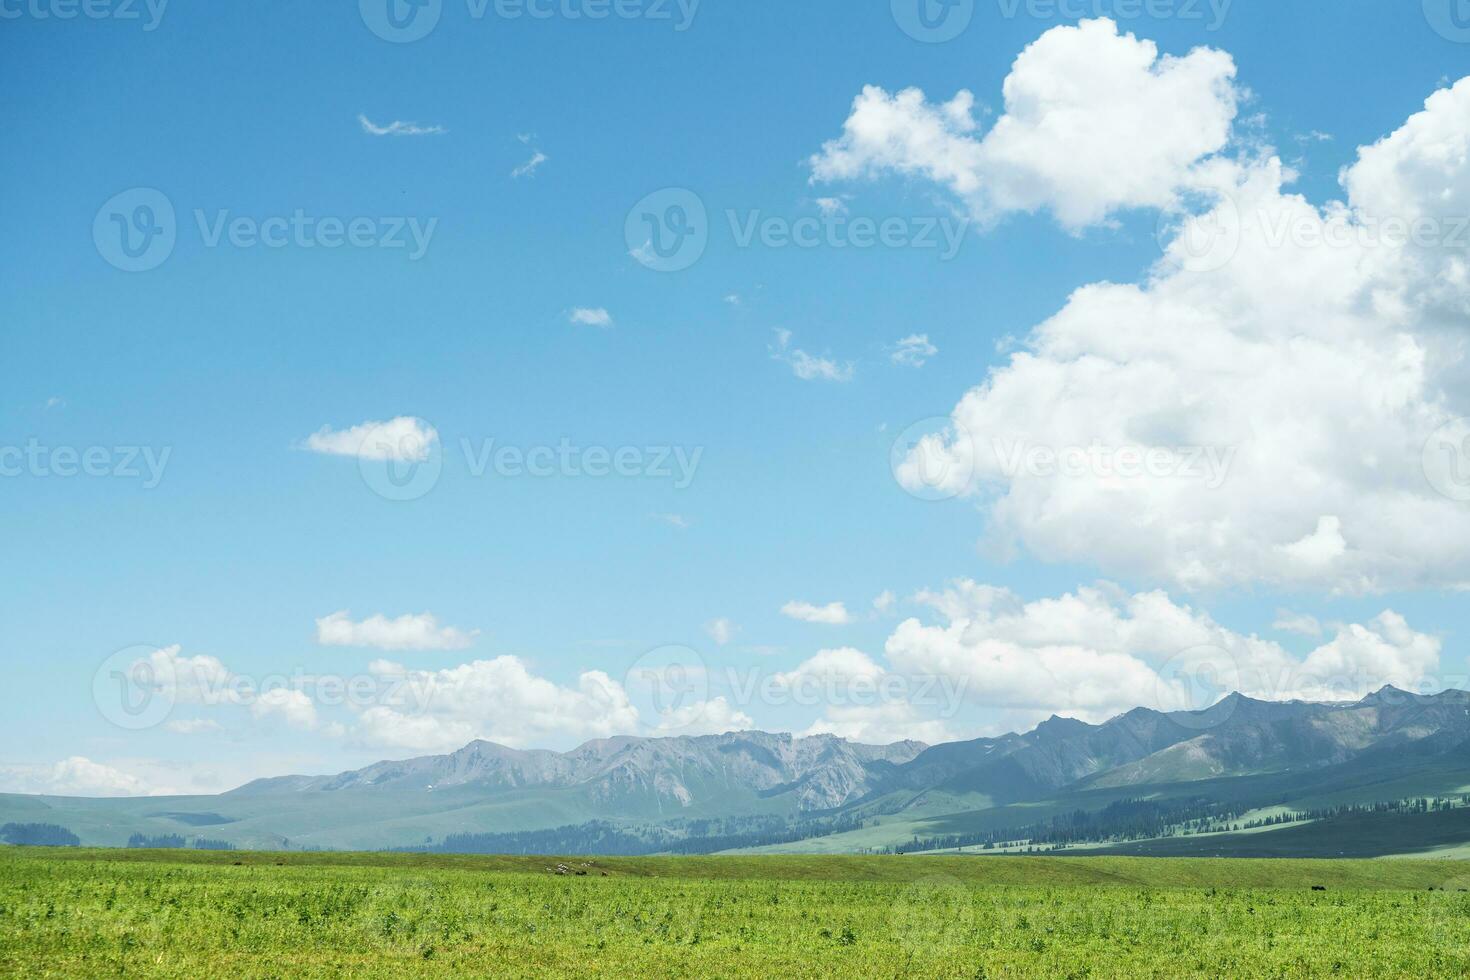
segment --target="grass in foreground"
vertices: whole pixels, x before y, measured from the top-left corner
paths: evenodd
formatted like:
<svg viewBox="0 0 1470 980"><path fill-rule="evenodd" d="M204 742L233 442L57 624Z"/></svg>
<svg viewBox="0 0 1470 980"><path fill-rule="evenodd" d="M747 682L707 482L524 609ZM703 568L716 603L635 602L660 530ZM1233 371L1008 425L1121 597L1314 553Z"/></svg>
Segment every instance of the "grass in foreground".
<svg viewBox="0 0 1470 980"><path fill-rule="evenodd" d="M0 976L395 976L419 973L496 976L720 977L925 976L941 977L1450 976L1470 974L1470 891L1470 866L1454 862L1136 860L1121 858L820 858L563 859L578 874L556 875L554 859L342 854L238 854L0 849Z"/></svg>

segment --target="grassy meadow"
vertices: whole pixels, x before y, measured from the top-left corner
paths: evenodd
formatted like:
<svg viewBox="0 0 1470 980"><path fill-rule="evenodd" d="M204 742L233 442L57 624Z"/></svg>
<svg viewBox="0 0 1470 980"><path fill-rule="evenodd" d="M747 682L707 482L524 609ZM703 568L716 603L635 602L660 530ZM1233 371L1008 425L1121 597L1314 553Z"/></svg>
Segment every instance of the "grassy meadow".
<svg viewBox="0 0 1470 980"><path fill-rule="evenodd" d="M1470 864L1448 861L1356 861L997 857L808 857L565 859L396 855L230 853L0 848L0 976L394 976L414 974L513 977L900 977L1456 976L1470 973L1470 890Z"/></svg>

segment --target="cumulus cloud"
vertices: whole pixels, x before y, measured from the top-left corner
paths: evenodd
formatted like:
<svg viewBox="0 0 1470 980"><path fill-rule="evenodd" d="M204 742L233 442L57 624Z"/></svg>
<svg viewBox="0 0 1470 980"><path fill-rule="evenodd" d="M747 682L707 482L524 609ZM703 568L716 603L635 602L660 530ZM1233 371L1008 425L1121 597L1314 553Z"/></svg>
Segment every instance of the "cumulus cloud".
<svg viewBox="0 0 1470 980"><path fill-rule="evenodd" d="M775 331L775 339L770 348L772 358L788 365L796 376L803 380L816 380L832 382L846 382L852 380L855 370L851 363L840 363L830 358L817 356L792 346L792 334L789 330L779 329Z"/></svg>
<svg viewBox="0 0 1470 980"><path fill-rule="evenodd" d="M894 701L880 704L829 706L822 717L802 733L807 736L829 734L861 744L886 745L914 739L931 745L954 741L958 737L944 720L927 717L909 703Z"/></svg>
<svg viewBox="0 0 1470 980"><path fill-rule="evenodd" d="M252 716L259 721L279 721L292 728L309 731L317 728L318 720L316 705L306 693L300 690L285 688L273 688L262 692L251 701L250 709Z"/></svg>
<svg viewBox="0 0 1470 980"><path fill-rule="evenodd" d="M415 670L379 660L369 668L380 677L395 679L412 694L411 703L378 705L361 712L353 734L367 746L428 751L446 751L480 738L516 747L541 745L548 739L607 737L637 731L638 714L621 685L599 670L581 674L575 687L563 687L531 673L523 661L511 655L487 661L477 661L438 671Z"/></svg>
<svg viewBox="0 0 1470 980"><path fill-rule="evenodd" d="M394 121L384 125L380 125L373 122L364 114L359 114L358 119L364 133L377 137L388 136L410 136L439 135L446 132L445 127L438 125L424 126L414 122Z"/></svg>
<svg viewBox="0 0 1470 980"><path fill-rule="evenodd" d="M478 630L464 631L451 626L443 626L432 613L408 614L391 619L379 614L357 622L352 621L349 611L340 611L316 620L317 642L324 646L365 647L388 651L437 651L466 649L479 634Z"/></svg>
<svg viewBox="0 0 1470 980"><path fill-rule="evenodd" d="M367 460L401 462L427 462L439 440L438 432L434 427L420 419L412 417L398 417L385 422L371 421L342 430L335 430L325 426L305 440L305 448L316 453L354 457Z"/></svg>
<svg viewBox="0 0 1470 980"><path fill-rule="evenodd" d="M1197 161L1226 147L1239 100L1233 58L1218 50L1199 48L1182 57L1160 55L1155 43L1119 33L1112 20L1098 19L1049 30L1018 57L1003 85L1005 111L982 137L975 115L975 95L964 89L947 102L932 103L915 87L892 94L877 86L867 86L855 100L841 136L829 142L810 161L815 183L896 175L933 181L959 197L978 221L992 222L1009 212L1051 211L1065 228L1075 231L1106 221L1113 213L1132 208L1169 206Z"/></svg>
<svg viewBox="0 0 1470 980"><path fill-rule="evenodd" d="M865 653L854 648L835 648L821 651L792 671L779 673L773 677L777 683L786 687L793 687L804 684L814 684L820 686L835 686L858 680L874 680L883 676L885 671Z"/></svg>
<svg viewBox="0 0 1470 980"><path fill-rule="evenodd" d="M797 704L821 704L824 716L812 724L805 734L831 734L870 744L887 744L908 739L930 742L950 741L954 737L948 725L961 706L964 680L914 677L896 673L855 648L824 649L792 670L775 674L771 681Z"/></svg>
<svg viewBox="0 0 1470 980"><path fill-rule="evenodd" d="M724 734L728 732L754 729L754 722L748 715L737 709L724 697L717 697L712 699L696 702L663 712L651 733L656 736L674 736L683 737Z"/></svg>
<svg viewBox="0 0 1470 980"><path fill-rule="evenodd" d="M927 334L914 334L899 340L889 355L892 361L896 365L919 368L923 366L932 357L938 353L937 347L931 343Z"/></svg>
<svg viewBox="0 0 1470 980"><path fill-rule="evenodd" d="M922 593L916 598L939 614L936 623L912 618L898 625L885 644L892 670L964 680L964 694L974 704L1043 716L1057 711L1095 722L1142 704L1166 710L1201 707L1197 688L1211 688L1212 700L1234 691L1263 699L1343 700L1361 697L1388 684L1407 689L1439 687L1440 640L1411 629L1401 615L1389 610L1367 623L1348 625L1301 659L1272 641L1226 629L1204 612L1175 602L1162 591L1131 594L1107 584L1029 603L1007 590L963 580L940 592Z"/></svg>
<svg viewBox="0 0 1470 980"><path fill-rule="evenodd" d="M0 767L0 786L9 792L76 797L123 797L151 795L144 781L133 775L81 756L72 756L51 766Z"/></svg>
<svg viewBox="0 0 1470 980"><path fill-rule="evenodd" d="M782 606L781 613L789 618L810 623L829 625L847 625L853 620L843 602L834 602L821 606L802 601L791 601Z"/></svg>
<svg viewBox="0 0 1470 980"><path fill-rule="evenodd" d="M593 308L577 307L570 310L569 319L573 324L607 328L613 326L613 317L606 308Z"/></svg>
<svg viewBox="0 0 1470 980"><path fill-rule="evenodd" d="M1140 284L1098 283L1082 287L1008 359L958 402L949 432L921 440L898 471L905 484L971 497L987 516L987 543L999 556L1023 549L1046 561L1093 564L1105 572L1193 589L1261 585L1357 594L1427 587L1461 588L1470 580L1470 511L1455 496L1470 489L1470 468L1455 420L1470 413L1463 322L1470 309L1470 78L1434 95L1404 127L1369 148L1341 176L1348 200L1319 206L1287 190L1295 175L1269 152L1200 161L1185 179L1196 205L1165 225L1163 257ZM1105 174L1116 171L1118 159L1090 154L1084 140L1066 154Z"/></svg>

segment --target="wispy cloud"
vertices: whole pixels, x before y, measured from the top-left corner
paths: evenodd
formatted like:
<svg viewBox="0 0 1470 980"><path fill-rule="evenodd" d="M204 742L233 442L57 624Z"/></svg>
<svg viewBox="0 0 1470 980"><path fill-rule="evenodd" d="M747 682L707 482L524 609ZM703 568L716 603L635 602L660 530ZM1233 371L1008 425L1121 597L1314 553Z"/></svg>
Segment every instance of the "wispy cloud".
<svg viewBox="0 0 1470 980"><path fill-rule="evenodd" d="M664 523L679 530L687 530L692 526L693 522L688 518L683 515L672 513L660 513L649 515L654 519Z"/></svg>
<svg viewBox="0 0 1470 980"><path fill-rule="evenodd" d="M532 155L526 162L512 170L511 175L512 179L518 179L526 177L533 177L538 169L549 160L548 156L534 145L536 139L535 134L523 133L517 135L517 140L532 149Z"/></svg>
<svg viewBox="0 0 1470 980"><path fill-rule="evenodd" d="M578 307L572 309L569 314L569 321L574 324L591 326L601 328L610 328L613 324L613 317L607 309L603 308Z"/></svg>
<svg viewBox="0 0 1470 980"><path fill-rule="evenodd" d="M1321 636L1324 631L1323 626L1317 618L1309 614L1296 613L1289 610L1281 609L1278 613L1272 628L1277 631L1288 632L1310 637Z"/></svg>
<svg viewBox="0 0 1470 980"><path fill-rule="evenodd" d="M891 360L895 365L920 368L932 357L938 353L937 347L931 343L927 334L914 334L899 340L891 352Z"/></svg>
<svg viewBox="0 0 1470 980"><path fill-rule="evenodd" d="M534 176L537 169L549 159L547 155L539 150L535 150L530 158L523 164L512 170L511 177L515 179Z"/></svg>
<svg viewBox="0 0 1470 980"><path fill-rule="evenodd" d="M789 330L777 329L775 342L770 349L772 358L788 365L796 376L803 380L817 380L833 382L850 382L854 375L854 366L849 362L844 364L829 358L817 356L791 346L792 335Z"/></svg>
<svg viewBox="0 0 1470 980"><path fill-rule="evenodd" d="M424 126L414 122L400 121L396 120L385 125L376 124L364 114L359 114L358 119L364 132L373 136L409 136L440 135L448 132L443 126L437 125Z"/></svg>

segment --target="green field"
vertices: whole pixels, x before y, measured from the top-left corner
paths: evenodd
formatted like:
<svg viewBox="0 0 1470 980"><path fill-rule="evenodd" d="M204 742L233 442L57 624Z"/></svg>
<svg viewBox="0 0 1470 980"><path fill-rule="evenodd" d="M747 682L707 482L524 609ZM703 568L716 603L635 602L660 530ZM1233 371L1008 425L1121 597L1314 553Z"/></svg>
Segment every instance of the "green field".
<svg viewBox="0 0 1470 980"><path fill-rule="evenodd" d="M998 857L807 857L570 859L341 854L270 854L0 848L0 976L389 976L417 974L529 977L897 977L1460 976L1470 972L1470 889L1470 864L1452 861L1357 861Z"/></svg>

